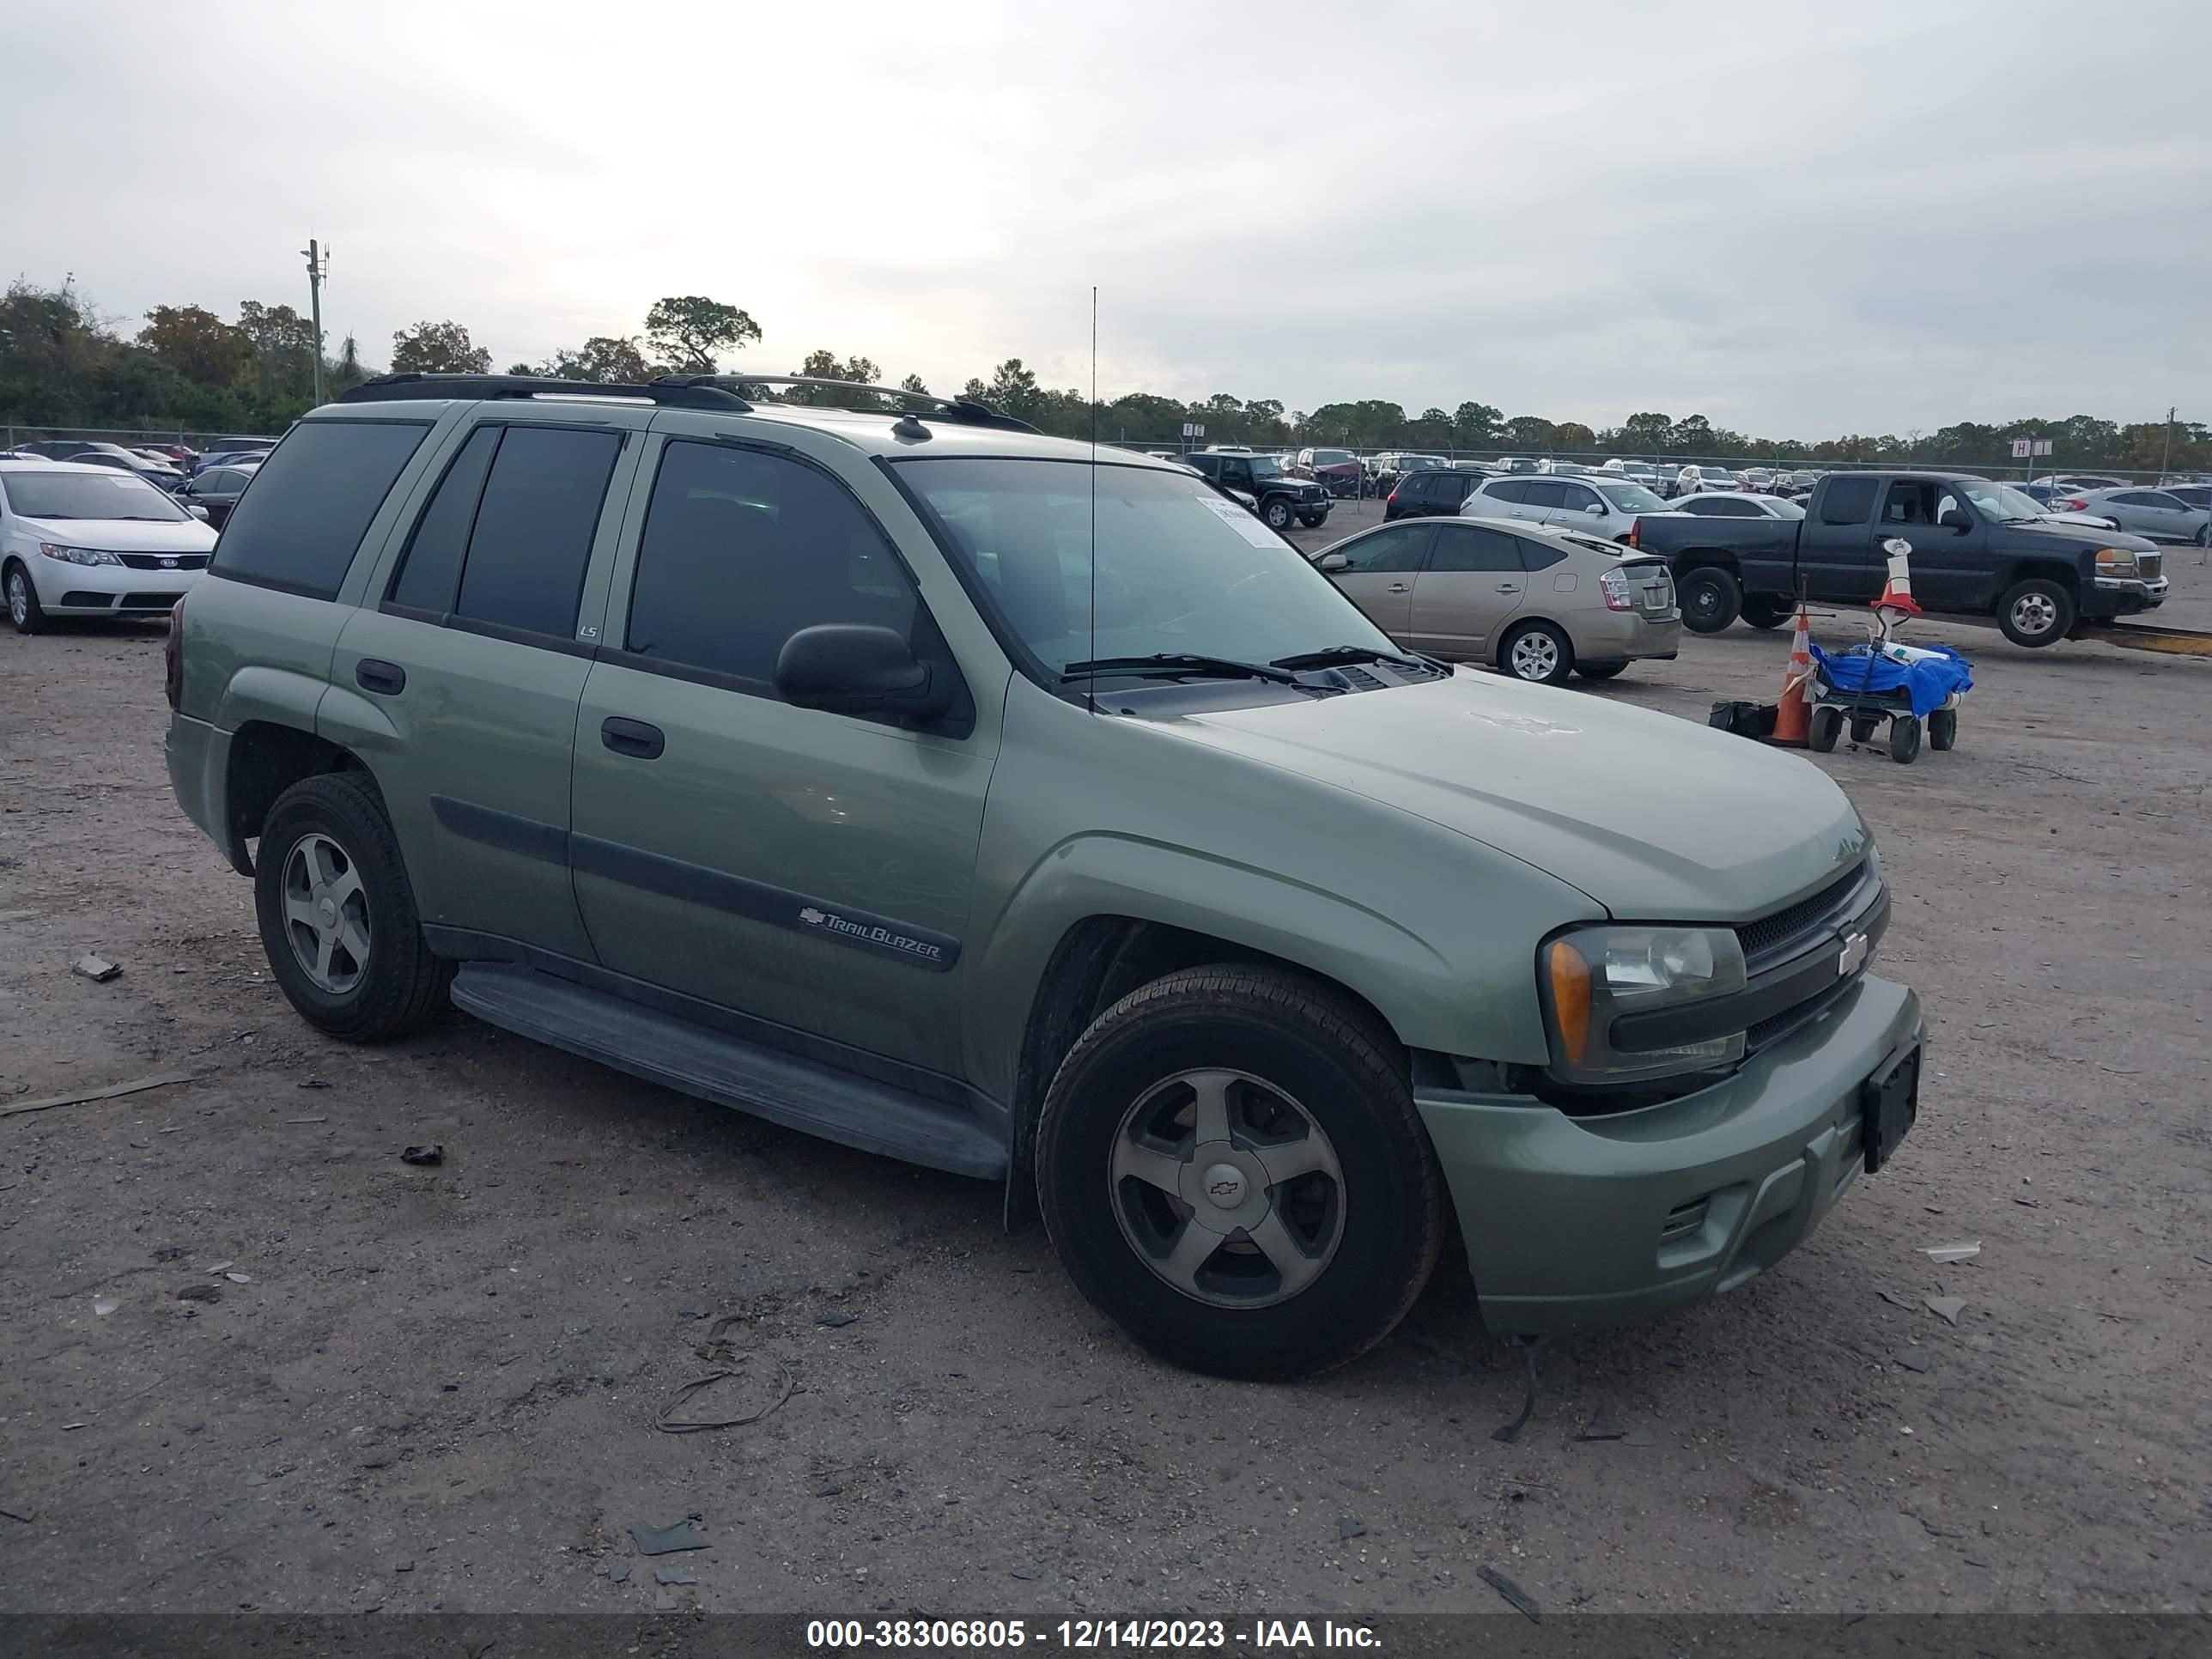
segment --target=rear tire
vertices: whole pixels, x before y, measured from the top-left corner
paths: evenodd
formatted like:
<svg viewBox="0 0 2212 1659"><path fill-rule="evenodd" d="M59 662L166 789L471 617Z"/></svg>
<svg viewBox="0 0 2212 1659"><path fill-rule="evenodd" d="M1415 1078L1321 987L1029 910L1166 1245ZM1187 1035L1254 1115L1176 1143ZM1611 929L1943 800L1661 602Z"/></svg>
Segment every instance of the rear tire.
<svg viewBox="0 0 2212 1659"><path fill-rule="evenodd" d="M1742 605L1741 587L1732 572L1708 565L1692 569L1678 581L1678 602L1681 611L1683 625L1692 632L1708 635L1722 632L1740 615Z"/></svg>
<svg viewBox="0 0 2212 1659"><path fill-rule="evenodd" d="M19 635L33 635L45 632L46 623L38 594L27 569L20 561L9 561L6 567L4 579L0 579L0 585L3 585L11 624Z"/></svg>
<svg viewBox="0 0 2212 1659"><path fill-rule="evenodd" d="M2032 649L2047 646L2066 637L2075 622L2076 608L2072 597L2061 584L2047 578L2031 578L2014 585L2000 599L1997 615L2002 633L2013 643Z"/></svg>
<svg viewBox="0 0 2212 1659"><path fill-rule="evenodd" d="M1936 751L1948 751L1954 748L1956 741L1958 714L1954 708L1940 708L1931 712L1927 721L1927 737L1929 747Z"/></svg>
<svg viewBox="0 0 2212 1659"><path fill-rule="evenodd" d="M416 1030L444 1011L453 966L429 953L396 837L374 789L351 775L335 773L307 777L280 794L264 823L256 862L255 899L261 939L275 979L301 1016L320 1030L347 1041L374 1043Z"/></svg>
<svg viewBox="0 0 2212 1659"><path fill-rule="evenodd" d="M1893 761L1900 764L1911 764L1920 753L1923 735L1922 723L1916 716L1900 715L1891 719L1889 736L1889 751Z"/></svg>
<svg viewBox="0 0 2212 1659"><path fill-rule="evenodd" d="M1575 672L1585 678L1595 680L1609 680L1620 675L1629 665L1626 662L1611 662L1613 663L1577 664Z"/></svg>
<svg viewBox="0 0 2212 1659"><path fill-rule="evenodd" d="M1575 657L1571 643L1563 630L1548 622L1527 623L1511 629L1499 646L1498 664L1508 675L1525 683L1556 686L1565 683L1575 668Z"/></svg>
<svg viewBox="0 0 2212 1659"><path fill-rule="evenodd" d="M1832 752L1836 746L1843 726L1844 717L1841 710L1832 706L1822 705L1814 707L1810 714L1808 741L1810 750L1818 752Z"/></svg>
<svg viewBox="0 0 2212 1659"><path fill-rule="evenodd" d="M1139 988L1097 1018L1053 1077L1038 1130L1036 1176L1044 1224L1066 1270L1084 1295L1148 1350L1176 1364L1227 1378L1288 1379L1332 1369L1375 1346L1399 1323L1431 1276L1446 1228L1441 1173L1413 1101L1402 1054L1369 1016L1325 987L1278 968L1222 964L1180 971Z"/></svg>

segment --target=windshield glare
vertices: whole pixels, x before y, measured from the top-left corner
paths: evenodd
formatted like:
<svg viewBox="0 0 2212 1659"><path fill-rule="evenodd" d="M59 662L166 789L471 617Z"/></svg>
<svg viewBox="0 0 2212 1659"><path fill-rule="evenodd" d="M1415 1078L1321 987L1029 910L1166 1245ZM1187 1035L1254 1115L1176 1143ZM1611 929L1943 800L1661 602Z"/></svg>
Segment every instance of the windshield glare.
<svg viewBox="0 0 2212 1659"><path fill-rule="evenodd" d="M1146 469L1054 460L940 459L897 462L900 475L924 501L940 540L995 607L1002 621L1049 674L1082 659L1187 653L1259 663L1342 644L1388 654L1393 643L1295 549L1246 512L1188 477ZM1095 483L1097 570L1092 582L1093 487Z"/></svg>
<svg viewBox="0 0 2212 1659"><path fill-rule="evenodd" d="M96 472L10 471L0 477L11 509L21 516L36 519L173 522L191 517L173 503L161 490L128 472L105 471Z"/></svg>
<svg viewBox="0 0 2212 1659"><path fill-rule="evenodd" d="M1622 483L1598 485L1599 490L1614 507L1624 512L1635 513L1663 511L1665 504L1653 492L1638 484Z"/></svg>
<svg viewBox="0 0 2212 1659"><path fill-rule="evenodd" d="M1249 459L1251 472L1255 480L1283 477L1284 470L1276 457L1264 455L1255 455Z"/></svg>
<svg viewBox="0 0 2212 1659"><path fill-rule="evenodd" d="M1990 522L2039 517L2049 509L2014 487L1991 483L1973 482L1958 486L1980 516Z"/></svg>

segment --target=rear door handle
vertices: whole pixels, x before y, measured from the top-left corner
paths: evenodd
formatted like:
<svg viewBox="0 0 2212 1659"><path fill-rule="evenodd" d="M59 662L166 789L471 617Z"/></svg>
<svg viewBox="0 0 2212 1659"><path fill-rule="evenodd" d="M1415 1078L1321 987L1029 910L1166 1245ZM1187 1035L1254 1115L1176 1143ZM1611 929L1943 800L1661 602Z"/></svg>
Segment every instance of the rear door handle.
<svg viewBox="0 0 2212 1659"><path fill-rule="evenodd" d="M1513 583L1503 583L1497 586L1496 591L1501 593L1510 593L1521 591L1520 585Z"/></svg>
<svg viewBox="0 0 2212 1659"><path fill-rule="evenodd" d="M1410 591L1411 584L1400 582L1389 584L1386 588L1386 592L1395 593L1406 592Z"/></svg>
<svg viewBox="0 0 2212 1659"><path fill-rule="evenodd" d="M643 722L620 717L610 717L603 720L601 730L603 743L606 748L619 754L647 760L658 759L665 750L665 735L659 728Z"/></svg>
<svg viewBox="0 0 2212 1659"><path fill-rule="evenodd" d="M363 690L383 695L397 695L404 691L406 681L405 671L398 665L375 659L362 659L356 663L356 681Z"/></svg>

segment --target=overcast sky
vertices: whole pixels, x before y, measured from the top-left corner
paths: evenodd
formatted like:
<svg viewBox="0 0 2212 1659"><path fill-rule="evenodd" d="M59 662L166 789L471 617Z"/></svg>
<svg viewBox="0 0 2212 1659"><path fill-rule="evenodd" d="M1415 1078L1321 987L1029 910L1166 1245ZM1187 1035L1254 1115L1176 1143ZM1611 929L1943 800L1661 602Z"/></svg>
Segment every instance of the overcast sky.
<svg viewBox="0 0 2212 1659"><path fill-rule="evenodd" d="M312 233L333 247L325 325L381 366L395 328L452 317L504 367L599 333L635 333L657 295L697 291L745 307L766 332L744 364L786 372L820 345L947 390L1016 355L1056 386L1088 386L1090 286L1100 287L1099 390L1277 398L1293 409L1370 396L1449 409L1464 398L1600 428L1649 409L1780 437L1891 431L2021 415L2212 417L2212 4L2202 0L1703 4L1268 3L632 3L136 4L0 8L9 154L0 261L41 283L73 273L104 312L131 324L155 303L307 302L301 249Z"/></svg>

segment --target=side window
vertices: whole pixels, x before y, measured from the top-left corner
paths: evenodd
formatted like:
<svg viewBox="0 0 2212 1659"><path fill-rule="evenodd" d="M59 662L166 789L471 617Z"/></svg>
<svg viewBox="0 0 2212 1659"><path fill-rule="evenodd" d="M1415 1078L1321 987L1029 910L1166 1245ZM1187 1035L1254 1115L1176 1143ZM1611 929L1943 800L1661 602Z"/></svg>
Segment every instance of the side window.
<svg viewBox="0 0 2212 1659"><path fill-rule="evenodd" d="M1703 504L1711 513L1719 516L1742 518L1757 518L1765 516L1759 507L1751 501L1739 497L1722 497Z"/></svg>
<svg viewBox="0 0 2212 1659"><path fill-rule="evenodd" d="M493 452L498 445L501 428L495 424L477 427L446 471L414 529L387 596L390 602L428 612L451 612L469 537Z"/></svg>
<svg viewBox="0 0 2212 1659"><path fill-rule="evenodd" d="M1252 483L1249 463L1241 459L1229 459L1222 463L1222 476L1224 483L1238 485L1249 486Z"/></svg>
<svg viewBox="0 0 2212 1659"><path fill-rule="evenodd" d="M2144 493L2146 498L2143 504L2170 511L2189 511L2186 502L2174 495L2162 492L2151 491Z"/></svg>
<svg viewBox="0 0 2212 1659"><path fill-rule="evenodd" d="M1557 509L1565 504L1569 487L1553 480L1531 480L1523 485L1523 500L1530 506L1546 509Z"/></svg>
<svg viewBox="0 0 2212 1659"><path fill-rule="evenodd" d="M276 447L227 522L213 568L217 574L323 599L335 597L371 520L429 428L416 422L324 420L301 422Z"/></svg>
<svg viewBox="0 0 2212 1659"><path fill-rule="evenodd" d="M501 439L477 507L453 611L457 617L565 639L574 635L583 580L605 491L623 440L618 433L584 428L510 427Z"/></svg>
<svg viewBox="0 0 2212 1659"><path fill-rule="evenodd" d="M1412 572L1419 569L1432 530L1431 521L1390 527L1331 550L1341 553L1348 561L1347 571L1336 574Z"/></svg>
<svg viewBox="0 0 2212 1659"><path fill-rule="evenodd" d="M1599 504L1599 499L1595 491L1584 486L1575 484L1564 484L1554 486L1563 492L1563 505L1568 511L1583 512Z"/></svg>
<svg viewBox="0 0 2212 1659"><path fill-rule="evenodd" d="M1185 457L1188 464L1203 475L1209 477L1217 477L1219 468L1219 462L1217 457L1196 453Z"/></svg>
<svg viewBox="0 0 2212 1659"><path fill-rule="evenodd" d="M1926 525L1934 521L1929 505L1927 486L1916 482L1898 481L1891 484L1885 501L1882 516L1885 524L1904 526Z"/></svg>
<svg viewBox="0 0 2212 1659"><path fill-rule="evenodd" d="M1481 494L1485 499L1510 504L1521 504L1526 501L1528 485L1521 479L1510 479L1494 482L1482 488Z"/></svg>
<svg viewBox="0 0 2212 1659"><path fill-rule="evenodd" d="M1428 566L1428 572L1519 572L1522 567L1517 547L1520 538L1481 526L1446 523L1438 527L1437 542Z"/></svg>
<svg viewBox="0 0 2212 1659"><path fill-rule="evenodd" d="M1553 543L1524 537L1514 537L1522 567L1531 572L1540 570L1564 561L1567 556L1567 550Z"/></svg>
<svg viewBox="0 0 2212 1659"><path fill-rule="evenodd" d="M665 446L650 501L631 593L624 647L631 653L720 673L768 687L784 641L800 629L823 623L876 624L913 640L919 605L915 591L880 530L841 485L813 467L779 455L696 442L674 441Z"/></svg>
<svg viewBox="0 0 2212 1659"><path fill-rule="evenodd" d="M1873 477L1843 477L1828 479L1821 503L1820 520L1825 525L1850 526L1866 523L1872 513L1880 481Z"/></svg>

